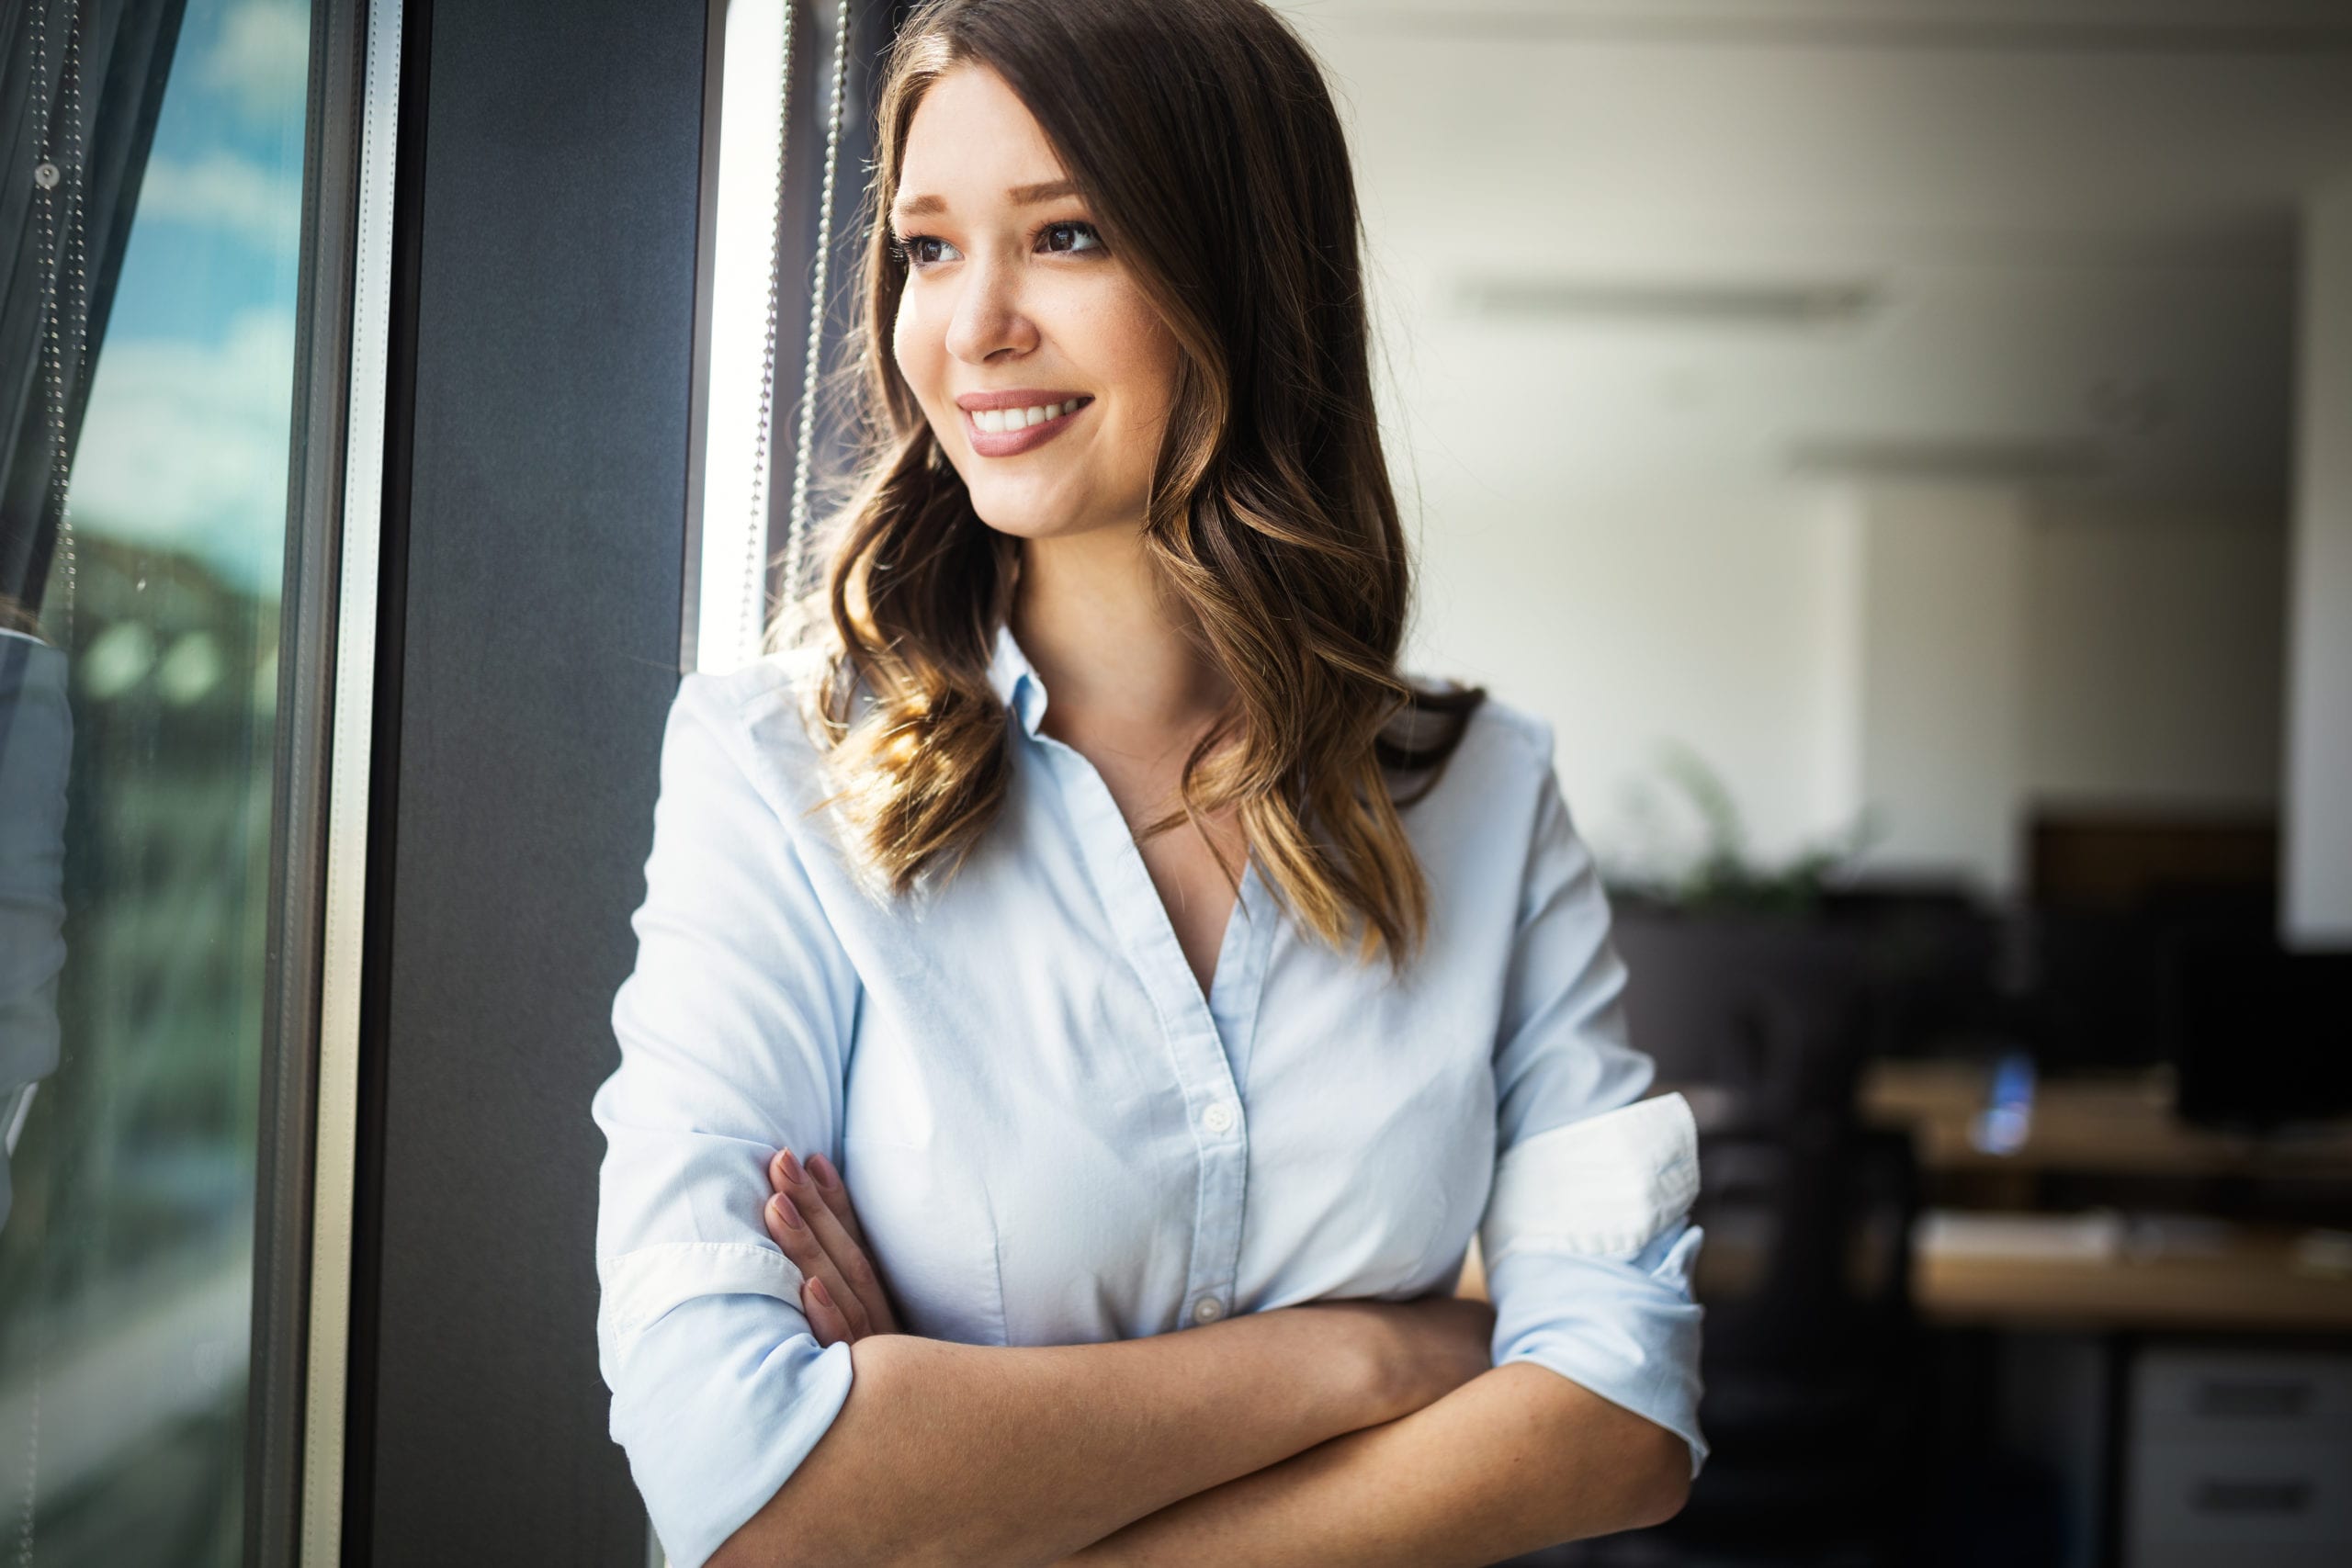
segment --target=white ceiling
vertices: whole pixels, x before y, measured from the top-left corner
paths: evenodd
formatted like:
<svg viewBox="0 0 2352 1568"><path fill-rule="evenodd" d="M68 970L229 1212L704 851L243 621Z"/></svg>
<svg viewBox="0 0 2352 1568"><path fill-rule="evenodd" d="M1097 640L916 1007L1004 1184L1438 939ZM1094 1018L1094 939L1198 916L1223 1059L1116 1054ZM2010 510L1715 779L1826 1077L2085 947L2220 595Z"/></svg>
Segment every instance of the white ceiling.
<svg viewBox="0 0 2352 1568"><path fill-rule="evenodd" d="M1283 6L1328 64L1348 112L1399 406L1425 464L1544 465L1566 483L1742 482L1788 475L1797 447L1881 441L1986 465L2087 471L2075 488L2277 504L2289 465L2299 202L2312 189L2352 178L2352 5L1985 0L1295 1ZM1823 321L1724 318L1724 291L1794 288L1861 289L1866 306ZM1480 284L1583 288L1579 310L1497 313L1474 302ZM1695 288L1717 314L1675 314L1675 291Z"/></svg>

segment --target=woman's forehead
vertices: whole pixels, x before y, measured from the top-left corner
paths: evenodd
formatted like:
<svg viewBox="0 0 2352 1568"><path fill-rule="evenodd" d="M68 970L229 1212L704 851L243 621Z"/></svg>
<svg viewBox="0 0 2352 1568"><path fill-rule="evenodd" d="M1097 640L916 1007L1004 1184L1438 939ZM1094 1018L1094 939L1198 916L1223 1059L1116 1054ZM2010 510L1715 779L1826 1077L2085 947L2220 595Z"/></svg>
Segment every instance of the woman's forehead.
<svg viewBox="0 0 2352 1568"><path fill-rule="evenodd" d="M947 203L1051 199L1044 186L1068 185L1068 173L1035 118L999 73L984 65L964 64L948 71L928 89L916 107L900 161L899 209L906 212L938 211L926 198L944 198Z"/></svg>

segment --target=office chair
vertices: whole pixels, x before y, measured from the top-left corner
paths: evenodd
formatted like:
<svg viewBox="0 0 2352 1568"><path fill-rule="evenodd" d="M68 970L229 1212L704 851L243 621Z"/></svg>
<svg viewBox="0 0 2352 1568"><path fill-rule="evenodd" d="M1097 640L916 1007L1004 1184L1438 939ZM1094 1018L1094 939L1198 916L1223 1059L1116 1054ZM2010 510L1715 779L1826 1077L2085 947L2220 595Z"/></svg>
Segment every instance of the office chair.
<svg viewBox="0 0 2352 1568"><path fill-rule="evenodd" d="M1912 1227L1918 1210L1917 1167L1908 1134L1859 1127L1849 1120L1840 1126L1815 1122L1787 1136L1754 1130L1702 1136L1702 1190L1692 1218L1708 1228L1696 1290L1705 1308L1701 1419L1713 1450L1687 1508L1661 1532L1712 1562L1896 1563L1916 1495L1917 1338L1909 1292Z"/></svg>

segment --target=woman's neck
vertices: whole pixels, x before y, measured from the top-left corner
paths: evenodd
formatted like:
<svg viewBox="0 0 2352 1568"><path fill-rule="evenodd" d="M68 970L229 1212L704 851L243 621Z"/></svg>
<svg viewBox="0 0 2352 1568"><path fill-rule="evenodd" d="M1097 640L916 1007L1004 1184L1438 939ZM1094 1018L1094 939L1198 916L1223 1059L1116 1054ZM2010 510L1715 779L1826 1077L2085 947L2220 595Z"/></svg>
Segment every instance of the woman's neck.
<svg viewBox="0 0 2352 1568"><path fill-rule="evenodd" d="M1188 635L1136 531L1105 528L1066 537L1023 541L1011 613L1012 629L1051 697L1044 728L1065 739L1081 733L1114 736L1128 740L1157 733L1186 744L1221 711L1230 696L1228 684Z"/></svg>

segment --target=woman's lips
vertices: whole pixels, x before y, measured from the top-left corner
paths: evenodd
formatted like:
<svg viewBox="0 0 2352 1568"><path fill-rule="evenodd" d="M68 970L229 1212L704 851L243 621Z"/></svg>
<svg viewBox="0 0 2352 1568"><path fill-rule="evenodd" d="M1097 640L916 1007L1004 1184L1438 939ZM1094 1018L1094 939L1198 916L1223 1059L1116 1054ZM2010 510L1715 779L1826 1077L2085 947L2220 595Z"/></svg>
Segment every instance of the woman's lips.
<svg viewBox="0 0 2352 1568"><path fill-rule="evenodd" d="M1086 398L1072 411L1015 431L986 432L979 428L971 410L962 410L967 442L978 455L993 457L1010 457L1030 451L1060 434L1092 405L1093 399Z"/></svg>

